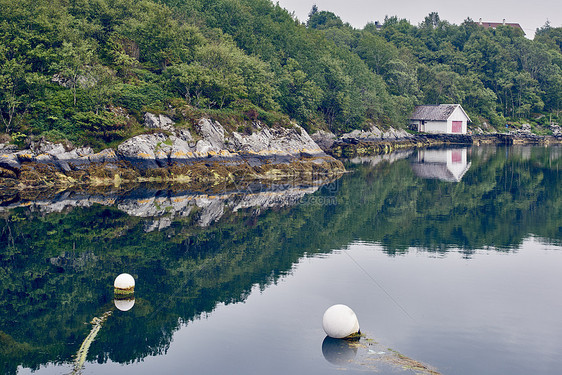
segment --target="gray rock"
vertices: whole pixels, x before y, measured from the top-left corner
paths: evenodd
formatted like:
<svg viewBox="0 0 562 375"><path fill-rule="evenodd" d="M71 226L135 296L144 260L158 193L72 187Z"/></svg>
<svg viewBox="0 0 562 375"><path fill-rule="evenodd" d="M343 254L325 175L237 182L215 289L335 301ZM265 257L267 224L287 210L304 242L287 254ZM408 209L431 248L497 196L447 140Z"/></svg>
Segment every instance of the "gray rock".
<svg viewBox="0 0 562 375"><path fill-rule="evenodd" d="M91 163L90 156L94 156L93 150L89 147L83 147L85 148L80 148L72 150L66 153L58 156L59 160L64 160L68 162L73 168L80 168L86 166Z"/></svg>
<svg viewBox="0 0 562 375"><path fill-rule="evenodd" d="M36 160L36 157L34 153L30 150L23 150L15 153L15 154L17 157L19 162L23 163L26 162L31 162Z"/></svg>
<svg viewBox="0 0 562 375"><path fill-rule="evenodd" d="M377 127L373 125L370 129L368 133L370 133L370 137L378 138L382 138L383 132Z"/></svg>
<svg viewBox="0 0 562 375"><path fill-rule="evenodd" d="M73 160L78 159L81 157L78 153L76 149L73 149L73 150L55 155L56 159L61 160Z"/></svg>
<svg viewBox="0 0 562 375"><path fill-rule="evenodd" d="M157 143L156 147L154 149L154 153L156 161L160 167L164 167L168 166L171 152L172 148L172 142L168 139Z"/></svg>
<svg viewBox="0 0 562 375"><path fill-rule="evenodd" d="M117 154L116 153L113 149L105 149L97 153L86 156L87 159L92 163L114 163L118 162L119 159Z"/></svg>
<svg viewBox="0 0 562 375"><path fill-rule="evenodd" d="M77 148L76 151L78 155L78 156L83 157L91 155L95 154L94 153L92 148L88 146L89 147L85 147Z"/></svg>
<svg viewBox="0 0 562 375"><path fill-rule="evenodd" d="M21 163L18 157L15 153L0 153L0 166L5 167L7 167L11 169L18 169L18 171L21 167Z"/></svg>
<svg viewBox="0 0 562 375"><path fill-rule="evenodd" d="M377 126L372 126L369 130L365 131L355 130L349 133L343 134L341 137L342 140L369 141L381 140L382 139L390 140L403 139L413 137L403 129L395 129L391 127L386 131L381 131Z"/></svg>
<svg viewBox="0 0 562 375"><path fill-rule="evenodd" d="M194 158L195 156L194 152L196 147L193 147L186 141L184 137L171 136L170 139L172 143L169 156L170 162L180 162L184 160Z"/></svg>
<svg viewBox="0 0 562 375"><path fill-rule="evenodd" d="M44 153L37 155L34 159L38 162L46 163L53 162L55 159L52 155Z"/></svg>
<svg viewBox="0 0 562 375"><path fill-rule="evenodd" d="M144 115L144 123L147 128L156 129L160 129L168 131L174 131L174 123L168 116L162 115L157 115L147 112Z"/></svg>
<svg viewBox="0 0 562 375"><path fill-rule="evenodd" d="M411 138L414 136L406 131L407 130L402 129L398 129L394 131L398 139L402 139Z"/></svg>
<svg viewBox="0 0 562 375"><path fill-rule="evenodd" d="M203 140L199 140L196 144L196 155L200 157L207 157L210 151L215 151L216 149L208 140L204 139Z"/></svg>
<svg viewBox="0 0 562 375"><path fill-rule="evenodd" d="M328 150L334 143L336 139L337 138L335 134L330 132L320 130L315 133L311 135L311 137L319 147L323 150Z"/></svg>
<svg viewBox="0 0 562 375"><path fill-rule="evenodd" d="M175 135L180 139L186 142L190 143L194 142L194 140L190 131L186 129L178 129L175 131Z"/></svg>
<svg viewBox="0 0 562 375"><path fill-rule="evenodd" d="M157 168L161 166L162 159L167 158L164 151L160 152L160 149L164 143L168 139L163 133L158 133L154 134L147 134L136 136L122 143L118 147L118 153L120 157L130 162L134 165L142 169Z"/></svg>
<svg viewBox="0 0 562 375"><path fill-rule="evenodd" d="M39 154L44 153L51 155L58 158L59 155L66 153L66 150L62 144L56 144L46 141L42 141L38 146L35 151L35 152Z"/></svg>
<svg viewBox="0 0 562 375"><path fill-rule="evenodd" d="M382 134L382 139L390 139L392 140L409 138L412 136L404 130L402 129L395 129L391 127L387 130L387 131Z"/></svg>
<svg viewBox="0 0 562 375"><path fill-rule="evenodd" d="M245 135L234 132L229 143L231 151L252 154L262 156L290 156L299 157L303 154L316 156L325 155L324 151L319 147L303 128L295 124L292 128L285 128L281 127L275 128L271 128L263 127L261 130L250 135Z"/></svg>
<svg viewBox="0 0 562 375"><path fill-rule="evenodd" d="M0 143L0 152L5 153L9 153L16 152L18 149L19 148L15 145L7 143Z"/></svg>
<svg viewBox="0 0 562 375"><path fill-rule="evenodd" d="M208 142L211 146L211 150L217 152L225 148L225 131L221 124L213 121L209 119L204 118L199 121L197 125L199 133L204 140Z"/></svg>
<svg viewBox="0 0 562 375"><path fill-rule="evenodd" d="M341 136L342 139L354 139L358 140L362 138L366 138L362 135L363 132L359 130L353 130L352 132L346 133Z"/></svg>

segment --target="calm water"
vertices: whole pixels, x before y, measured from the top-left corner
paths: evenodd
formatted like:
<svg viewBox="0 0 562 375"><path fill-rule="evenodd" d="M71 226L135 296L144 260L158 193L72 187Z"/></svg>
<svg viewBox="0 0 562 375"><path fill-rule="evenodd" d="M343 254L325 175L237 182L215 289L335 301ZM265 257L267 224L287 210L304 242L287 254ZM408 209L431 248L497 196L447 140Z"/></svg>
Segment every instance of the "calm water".
<svg viewBox="0 0 562 375"><path fill-rule="evenodd" d="M336 181L307 186L292 184L263 186L255 185L204 193L186 192L177 187L147 186L116 191L83 192L34 197L22 196L6 197L0 211L0 365L3 373L82 374L224 373L265 374L416 373L395 355L397 351L444 374L559 374L562 367L562 170L562 149L553 147L483 147L467 149L427 150L351 160L348 168L354 172ZM326 340L320 323L325 309L336 303L345 303L355 310L365 337L355 344ZM120 272L132 273L137 281L134 305L113 301L112 281ZM93 338L91 321L108 313ZM82 346L85 362L76 364L77 353Z"/></svg>

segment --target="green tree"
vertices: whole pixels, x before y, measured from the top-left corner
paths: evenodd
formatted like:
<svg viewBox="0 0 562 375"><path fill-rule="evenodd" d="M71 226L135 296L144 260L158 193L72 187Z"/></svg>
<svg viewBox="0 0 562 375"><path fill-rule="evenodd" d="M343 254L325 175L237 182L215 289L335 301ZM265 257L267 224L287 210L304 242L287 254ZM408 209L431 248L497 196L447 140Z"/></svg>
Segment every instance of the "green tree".
<svg viewBox="0 0 562 375"><path fill-rule="evenodd" d="M415 67L410 67L405 61L398 59L393 59L387 62L384 76L390 92L395 95L416 95L418 90L417 73Z"/></svg>
<svg viewBox="0 0 562 375"><path fill-rule="evenodd" d="M91 44L84 42L77 45L71 42L64 41L61 49L59 61L53 64L52 69L58 72L58 78L62 85L69 87L72 91L74 104L76 107L77 97L77 89L82 81L84 85L88 85L87 81L91 78L86 75L90 66L94 61L95 49Z"/></svg>
<svg viewBox="0 0 562 375"><path fill-rule="evenodd" d="M344 24L340 17L331 12L327 11L317 11L315 12L311 11L307 23L307 27L320 30L324 29L335 28L340 28L344 27Z"/></svg>
<svg viewBox="0 0 562 375"><path fill-rule="evenodd" d="M27 100L28 96L25 92L25 72L26 68L23 63L14 59L0 61L0 116L6 133L11 133L16 115L18 114L18 110L23 107Z"/></svg>
<svg viewBox="0 0 562 375"><path fill-rule="evenodd" d="M280 94L278 100L283 110L310 130L309 124L315 121L316 115L316 110L320 102L322 96L322 92L315 82L309 79L306 73L302 71L300 65L296 60L289 58L284 66L283 75L280 80L279 89Z"/></svg>
<svg viewBox="0 0 562 375"><path fill-rule="evenodd" d="M385 67L388 62L398 56L398 51L396 47L388 42L379 35L375 35L369 32L363 32L356 48L355 51L376 74L385 74Z"/></svg>

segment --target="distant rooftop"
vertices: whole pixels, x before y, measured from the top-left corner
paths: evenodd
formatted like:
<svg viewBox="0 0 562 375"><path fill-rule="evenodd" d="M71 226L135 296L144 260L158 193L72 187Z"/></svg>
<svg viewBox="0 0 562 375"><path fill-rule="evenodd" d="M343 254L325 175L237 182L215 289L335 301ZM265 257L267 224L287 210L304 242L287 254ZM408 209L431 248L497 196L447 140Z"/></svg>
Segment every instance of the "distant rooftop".
<svg viewBox="0 0 562 375"><path fill-rule="evenodd" d="M519 23L506 23L504 18L502 22L483 22L481 18L480 19L478 24L483 27L487 29L495 29L500 26L508 26L521 30L525 36L525 33L523 29L520 25Z"/></svg>

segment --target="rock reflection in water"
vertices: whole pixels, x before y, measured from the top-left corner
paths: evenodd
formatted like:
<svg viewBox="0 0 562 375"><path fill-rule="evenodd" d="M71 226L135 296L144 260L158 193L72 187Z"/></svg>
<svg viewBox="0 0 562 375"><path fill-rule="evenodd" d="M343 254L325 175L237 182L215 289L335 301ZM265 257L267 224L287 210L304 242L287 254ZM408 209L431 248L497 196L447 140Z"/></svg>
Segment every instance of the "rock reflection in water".
<svg viewBox="0 0 562 375"><path fill-rule="evenodd" d="M363 337L357 340L336 339L326 336L322 344L322 352L324 357L327 361L343 370L355 370L379 372L385 373L408 374L414 373L420 375L441 375L436 369L426 364L408 357L371 339Z"/></svg>
<svg viewBox="0 0 562 375"><path fill-rule="evenodd" d="M470 167L471 163L467 161L468 148L451 148L447 149L426 149L418 150L416 160L410 164L415 175L424 179L437 179L450 182L460 182L463 177Z"/></svg>
<svg viewBox="0 0 562 375"><path fill-rule="evenodd" d="M414 152L413 150L406 150L404 151L397 151L387 154L368 156L361 156L348 160L354 164L369 164L372 168L384 162L391 164L399 160L406 159L411 156Z"/></svg>
<svg viewBox="0 0 562 375"><path fill-rule="evenodd" d="M193 214L197 215L195 220L199 226L206 227L217 221L228 211L235 212L239 210L255 207L260 209L289 206L298 204L306 195L315 193L322 186L330 181L320 180L307 185L282 184L264 185L259 183L248 185L244 189L207 194L203 193L156 189L149 186L141 186L125 193L104 193L92 194L68 191L45 198L31 201L27 200L19 200L13 203L0 207L0 212L19 207L30 207L44 213L60 212L77 207L90 207L95 204L114 206L131 216L153 219L147 221L144 228L146 232L161 230L170 226L175 218L188 217Z"/></svg>

